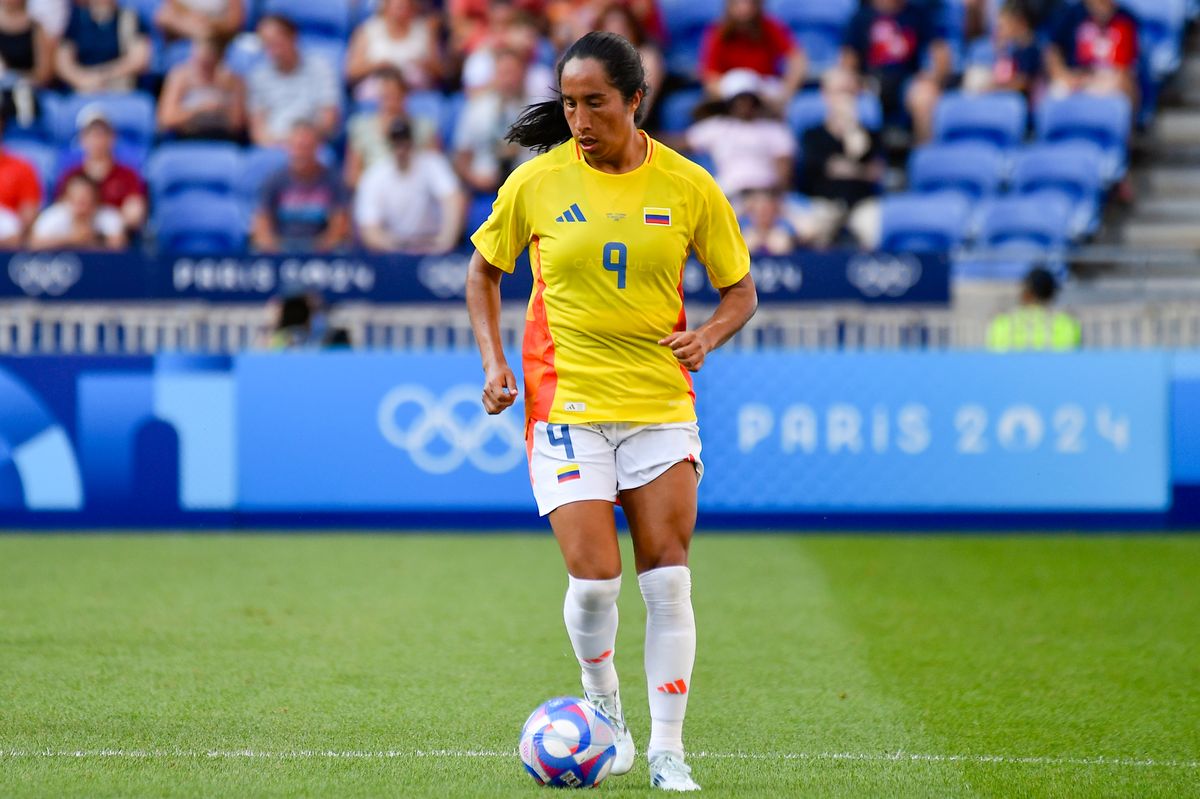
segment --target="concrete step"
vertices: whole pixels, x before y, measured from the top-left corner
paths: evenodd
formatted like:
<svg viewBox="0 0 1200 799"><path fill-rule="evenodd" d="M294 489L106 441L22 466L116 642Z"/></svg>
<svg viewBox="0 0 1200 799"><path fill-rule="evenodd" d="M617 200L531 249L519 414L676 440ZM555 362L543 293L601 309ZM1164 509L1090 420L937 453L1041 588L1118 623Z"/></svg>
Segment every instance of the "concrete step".
<svg viewBox="0 0 1200 799"><path fill-rule="evenodd" d="M1200 197L1200 167L1184 167L1161 165L1148 167L1135 173L1140 183L1139 197L1182 198L1191 198Z"/></svg>
<svg viewBox="0 0 1200 799"><path fill-rule="evenodd" d="M1121 227L1121 240L1126 246L1134 248L1181 250L1200 250L1200 226L1193 221L1143 221L1131 220Z"/></svg>
<svg viewBox="0 0 1200 799"><path fill-rule="evenodd" d="M1131 221L1190 221L1200 225L1200 196L1170 196L1156 195L1138 201L1133 210Z"/></svg>
<svg viewBox="0 0 1200 799"><path fill-rule="evenodd" d="M1193 146L1200 143L1200 109L1166 109L1160 112L1153 128L1152 136L1158 147L1175 145L1188 146Z"/></svg>

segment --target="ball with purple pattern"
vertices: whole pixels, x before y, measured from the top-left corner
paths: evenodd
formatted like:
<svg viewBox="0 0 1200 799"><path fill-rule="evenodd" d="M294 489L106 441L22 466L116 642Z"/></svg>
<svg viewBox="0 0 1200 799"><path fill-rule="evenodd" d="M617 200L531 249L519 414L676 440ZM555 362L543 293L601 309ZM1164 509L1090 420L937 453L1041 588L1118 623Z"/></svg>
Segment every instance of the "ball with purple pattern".
<svg viewBox="0 0 1200 799"><path fill-rule="evenodd" d="M590 703L575 697L560 697L549 700L536 709L527 720L522 731L519 748L521 757L526 769L539 784L554 787L586 788L598 786L609 773L616 751L616 732L611 722Z"/></svg>

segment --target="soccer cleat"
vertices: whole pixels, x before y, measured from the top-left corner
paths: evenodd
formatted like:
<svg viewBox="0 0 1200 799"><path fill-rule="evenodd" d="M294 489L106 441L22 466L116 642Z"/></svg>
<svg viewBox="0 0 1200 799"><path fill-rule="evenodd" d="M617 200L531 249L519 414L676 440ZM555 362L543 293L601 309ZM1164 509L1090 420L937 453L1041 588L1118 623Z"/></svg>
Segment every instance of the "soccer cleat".
<svg viewBox="0 0 1200 799"><path fill-rule="evenodd" d="M651 758L650 765L651 786L662 790L683 792L688 791L698 791L702 788L691 778L691 770L681 757L672 753L661 753Z"/></svg>
<svg viewBox="0 0 1200 799"><path fill-rule="evenodd" d="M631 770L636 754L636 748L631 734L625 722L618 691L608 694L591 695L585 691L585 699L596 707L612 724L616 731L616 752L610 774L615 775L623 775Z"/></svg>

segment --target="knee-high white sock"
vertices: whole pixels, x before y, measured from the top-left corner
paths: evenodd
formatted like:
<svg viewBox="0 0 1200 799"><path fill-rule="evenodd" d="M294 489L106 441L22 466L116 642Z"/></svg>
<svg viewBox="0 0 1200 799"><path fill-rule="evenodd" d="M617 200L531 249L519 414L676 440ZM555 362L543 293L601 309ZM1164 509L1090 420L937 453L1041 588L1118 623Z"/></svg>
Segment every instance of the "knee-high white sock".
<svg viewBox="0 0 1200 799"><path fill-rule="evenodd" d="M582 668L582 680L585 691L591 694L608 694L618 689L618 679L613 660L618 621L617 599L619 595L621 577L605 580L585 580L570 576L564 604L564 619L573 648Z"/></svg>
<svg viewBox="0 0 1200 799"><path fill-rule="evenodd" d="M645 667L648 683L649 705L652 722L650 739L647 751L649 757L668 752L683 756L682 733L696 649L695 621L691 601L691 576L688 567L673 566L654 569L639 575L639 583L647 608L647 623L645 647Z"/></svg>

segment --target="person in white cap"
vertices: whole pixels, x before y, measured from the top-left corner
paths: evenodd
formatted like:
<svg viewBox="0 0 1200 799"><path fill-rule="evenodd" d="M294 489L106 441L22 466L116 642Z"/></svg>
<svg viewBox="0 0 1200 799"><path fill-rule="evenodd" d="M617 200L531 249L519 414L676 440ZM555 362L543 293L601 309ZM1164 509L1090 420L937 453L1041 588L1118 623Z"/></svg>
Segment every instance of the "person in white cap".
<svg viewBox="0 0 1200 799"><path fill-rule="evenodd" d="M725 194L732 199L746 191L773 189L790 185L796 149L795 138L786 123L772 114L763 98L764 84L762 77L752 70L738 69L726 73L720 80L719 89L722 100L717 114L698 121L686 132L686 147L692 151L710 156L715 164L715 178Z"/></svg>
<svg viewBox="0 0 1200 799"><path fill-rule="evenodd" d="M132 233L140 232L146 221L148 208L146 186L138 172L129 166L118 161L115 153L116 135L112 124L100 103L92 103L82 108L77 119L77 127L84 160L64 174L59 183L56 195L61 197L71 179L80 174L87 175L99 189L101 204L117 209L124 222L126 231Z"/></svg>

